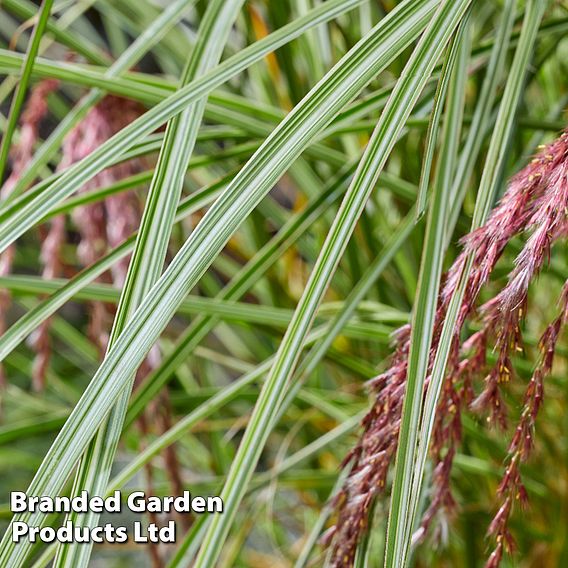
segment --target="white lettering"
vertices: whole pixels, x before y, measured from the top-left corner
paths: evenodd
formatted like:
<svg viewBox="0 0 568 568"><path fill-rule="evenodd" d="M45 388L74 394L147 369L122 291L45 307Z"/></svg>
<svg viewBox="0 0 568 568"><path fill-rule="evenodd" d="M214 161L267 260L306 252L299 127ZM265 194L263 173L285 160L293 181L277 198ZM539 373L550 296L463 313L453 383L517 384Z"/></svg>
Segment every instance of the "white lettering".
<svg viewBox="0 0 568 568"><path fill-rule="evenodd" d="M129 495L127 500L128 508L133 512L145 512L144 492L140 491L136 491Z"/></svg>
<svg viewBox="0 0 568 568"><path fill-rule="evenodd" d="M27 495L23 492L11 492L10 497L10 508L13 513L19 512L24 512L27 508Z"/></svg>
<svg viewBox="0 0 568 568"><path fill-rule="evenodd" d="M25 536L29 531L29 526L25 523L20 521L12 522L12 541L16 543L20 542L20 537Z"/></svg>

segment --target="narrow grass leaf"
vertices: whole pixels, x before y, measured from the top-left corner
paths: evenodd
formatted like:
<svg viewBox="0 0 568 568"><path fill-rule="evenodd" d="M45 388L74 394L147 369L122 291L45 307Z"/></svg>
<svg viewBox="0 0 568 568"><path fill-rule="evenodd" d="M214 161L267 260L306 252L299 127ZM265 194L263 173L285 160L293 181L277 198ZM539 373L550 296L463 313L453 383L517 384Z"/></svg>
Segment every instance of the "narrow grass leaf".
<svg viewBox="0 0 568 568"><path fill-rule="evenodd" d="M491 140L478 192L472 227L472 231L481 226L485 221L498 189L507 155L508 142L513 131L515 115L523 93L523 87L530 60L532 55L539 26L546 8L546 3L534 0L527 3L520 37L501 102L495 128ZM425 461L434 423L435 412L442 386L453 334L471 266L471 258L466 265L449 305L442 329L440 341L434 360L420 428L420 440L413 483L414 490L419 492L422 481ZM506 3L506 19L514 10L514 1Z"/></svg>
<svg viewBox="0 0 568 568"><path fill-rule="evenodd" d="M465 2L458 8L457 3L449 1L443 4L431 26L442 25L451 33L460 25L449 48L448 69L450 94L447 99L447 106L452 106L455 102L457 110L451 120L446 116L443 135L444 143L436 174L428 216L413 314L405 396L403 405L389 515L385 556L385 567L406 567L409 542L408 514L412 499L411 488L412 474L416 451L417 435L423 399L423 390L427 375L442 267L445 250L445 229L448 217L451 176L453 169L461 124L461 114L463 103L464 84L456 86L456 82L463 73L463 69L457 69L458 55L469 29L466 23L470 2Z"/></svg>
<svg viewBox="0 0 568 568"><path fill-rule="evenodd" d="M485 77L481 89L467 137L463 145L452 189L452 209L447 238L450 239L453 234L474 166L480 152L490 121L492 111L495 106L495 102L498 87L503 78L505 66L515 20L515 3L509 0L504 5L503 12L489 60Z"/></svg>
<svg viewBox="0 0 568 568"><path fill-rule="evenodd" d="M181 112L168 123L146 203L134 249L109 340L109 350L123 330L129 318L161 273L184 179L205 107L203 99ZM83 456L75 479L74 493L79 494L83 489L90 495L103 495L108 481L117 446L121 435L135 373L132 373L129 386L123 390L109 416ZM218 63L228 34L244 0L214 0L209 3L199 30L198 38L182 76L181 86L185 85ZM55 567L87 566L90 556L91 547L75 543L60 545L54 563ZM85 514L72 513L67 517L75 526L96 527L100 514L90 512Z"/></svg>
<svg viewBox="0 0 568 568"><path fill-rule="evenodd" d="M451 214L450 200L449 199L457 165L457 152L461 138L466 90L468 78L467 62L470 56L471 46L471 35L470 20L466 17L458 30L450 50L451 68L449 73L450 81L445 113L442 145L440 149L439 166L436 182L444 198L448 203L442 225L442 242L446 242L444 237L448 219ZM405 558L409 557L409 549L416 520L417 512L421 495L419 489L414 488L410 493L410 501L406 515L406 533L404 538ZM420 452L419 445L420 441L417 437L415 451ZM423 418L425 411L423 407L419 418ZM433 305L436 310L437 304L433 299ZM412 428L418 428L418 424L413 424ZM423 393L424 389L423 385L419 387ZM423 403L423 394L419 401ZM442 254L446 251L443 245Z"/></svg>
<svg viewBox="0 0 568 568"><path fill-rule="evenodd" d="M13 98L9 113L7 124L0 143L0 184L3 180L13 136L16 129L18 120L25 98L35 59L38 53L40 43L48 21L53 0L43 0L41 5L38 19L33 31L25 58L20 80Z"/></svg>
<svg viewBox="0 0 568 568"><path fill-rule="evenodd" d="M445 59L440 77L434 98L434 102L427 130L424 156L422 162L422 166L417 199L416 212L417 219L425 213L427 198L427 191L430 184L430 179L436 147L437 147L440 122L445 102L450 79L449 66L449 53Z"/></svg>
<svg viewBox="0 0 568 568"><path fill-rule="evenodd" d="M280 346L269 376L264 384L225 483L221 496L224 503L224 515L212 518L195 563L197 568L213 565L217 560L270 432L270 427L274 413L278 410L285 396L287 384L301 353L306 336L316 315L317 310L366 203L409 115L413 108L452 32L469 5L470 0L461 2L446 3L425 32L395 87L369 142L337 215L329 232L294 315Z"/></svg>

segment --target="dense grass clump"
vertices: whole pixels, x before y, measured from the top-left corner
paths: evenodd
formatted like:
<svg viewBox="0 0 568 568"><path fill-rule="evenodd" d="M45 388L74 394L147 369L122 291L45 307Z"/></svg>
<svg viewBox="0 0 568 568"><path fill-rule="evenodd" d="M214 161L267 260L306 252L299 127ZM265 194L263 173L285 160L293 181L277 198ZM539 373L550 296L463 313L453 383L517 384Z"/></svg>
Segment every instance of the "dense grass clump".
<svg viewBox="0 0 568 568"><path fill-rule="evenodd" d="M568 5L564 1L518 0L276 0L97 0L86 2L5 0L0 2L0 459L0 566L247 566L557 566L568 562L565 526L568 470L566 365L568 160L566 121ZM70 524L80 532L111 522L98 512L9 511L10 492L27 490L28 495L73 497L123 494L222 496L224 513L200 515L173 511L120 513L120 524L176 525L175 544L12 542L15 523L56 528Z"/></svg>

